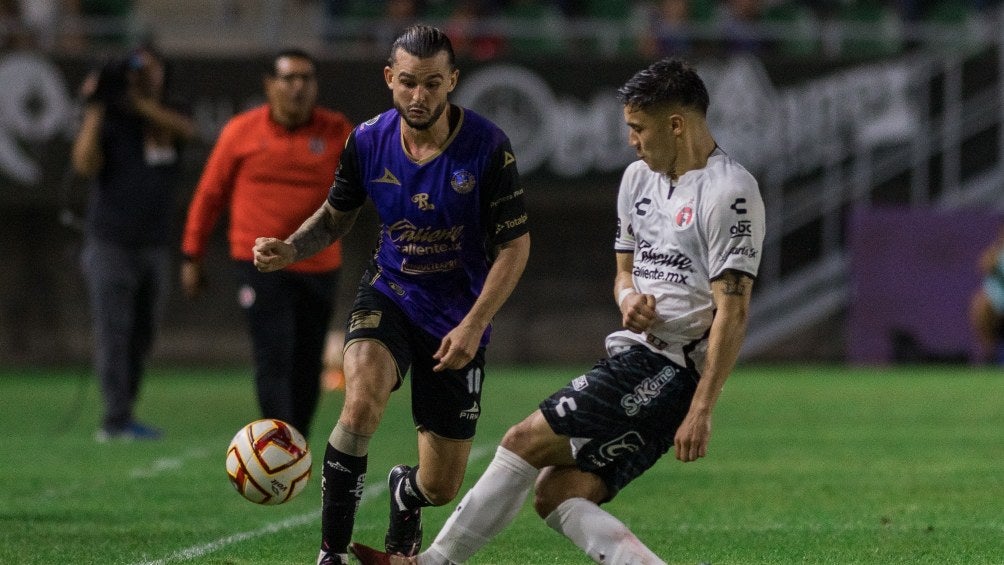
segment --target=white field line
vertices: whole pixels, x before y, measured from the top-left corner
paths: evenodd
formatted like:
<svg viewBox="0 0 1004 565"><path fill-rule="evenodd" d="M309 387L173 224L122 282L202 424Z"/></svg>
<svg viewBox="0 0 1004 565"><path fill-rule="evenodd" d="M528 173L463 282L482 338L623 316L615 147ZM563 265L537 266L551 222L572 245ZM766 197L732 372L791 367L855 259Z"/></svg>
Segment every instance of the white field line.
<svg viewBox="0 0 1004 565"><path fill-rule="evenodd" d="M151 478L157 475L181 469L186 462L190 460L202 459L208 457L212 454L209 449L201 448L191 449L179 456L160 458L155 460L148 465L143 467L137 467L130 470L128 475L130 479L138 479Z"/></svg>
<svg viewBox="0 0 1004 565"><path fill-rule="evenodd" d="M164 457L156 459L147 465L130 469L127 473L127 477L132 480L145 479L172 472L182 469L185 463L191 460L203 459L212 456L214 452L203 448L194 448L174 457ZM57 500L67 498L78 492L91 489L94 485L81 483L71 485L56 489L47 489L33 496L33 503L43 503L49 500Z"/></svg>
<svg viewBox="0 0 1004 565"><path fill-rule="evenodd" d="M165 557L156 560L136 562L130 565L163 565L195 559L219 550L225 547L263 536L272 534L314 522L320 518L320 510L315 510L310 512L268 524L258 529L234 534L203 544L189 547L175 552ZM381 483L364 489L361 504L383 493L386 489L386 483ZM475 446L470 454L469 461L479 460L488 454L494 452L494 446Z"/></svg>

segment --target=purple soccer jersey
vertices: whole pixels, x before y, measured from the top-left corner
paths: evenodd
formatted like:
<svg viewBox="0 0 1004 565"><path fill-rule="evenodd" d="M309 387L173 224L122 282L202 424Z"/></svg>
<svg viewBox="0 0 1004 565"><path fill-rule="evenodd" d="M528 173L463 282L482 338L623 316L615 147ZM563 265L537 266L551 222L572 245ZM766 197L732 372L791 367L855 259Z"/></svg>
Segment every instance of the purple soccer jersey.
<svg viewBox="0 0 1004 565"><path fill-rule="evenodd" d="M373 255L368 283L396 302L416 325L439 339L461 322L481 292L497 246L528 232L527 218L515 160L509 140L500 128L470 110L451 106L451 134L439 152L416 163L404 150L399 112L392 109L358 126L349 138L327 200L335 208L346 212L362 205L369 196L381 221L379 241ZM481 340L484 346L490 338L490 327Z"/></svg>

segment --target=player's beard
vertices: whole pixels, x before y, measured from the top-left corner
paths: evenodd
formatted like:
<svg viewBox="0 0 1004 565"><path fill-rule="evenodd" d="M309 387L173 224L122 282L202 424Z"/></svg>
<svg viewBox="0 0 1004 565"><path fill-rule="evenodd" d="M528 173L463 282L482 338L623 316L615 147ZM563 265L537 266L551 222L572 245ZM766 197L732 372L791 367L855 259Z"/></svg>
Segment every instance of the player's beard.
<svg viewBox="0 0 1004 565"><path fill-rule="evenodd" d="M447 107L447 102L444 101L432 111L428 119L420 122L409 118L407 112L407 108L400 105L396 105L397 110L408 126L416 130L423 131L429 129L432 125L436 123Z"/></svg>

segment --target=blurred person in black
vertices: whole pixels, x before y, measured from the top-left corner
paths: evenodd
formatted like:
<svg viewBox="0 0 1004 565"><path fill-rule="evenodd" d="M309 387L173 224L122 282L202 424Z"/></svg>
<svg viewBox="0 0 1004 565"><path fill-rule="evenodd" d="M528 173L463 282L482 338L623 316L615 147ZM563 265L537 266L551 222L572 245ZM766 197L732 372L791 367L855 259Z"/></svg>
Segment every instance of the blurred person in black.
<svg viewBox="0 0 1004 565"><path fill-rule="evenodd" d="M94 362L103 397L104 415L94 438L99 442L114 439L159 439L162 430L135 421L134 409L146 363L153 346L155 334L166 303L171 272L173 225L181 145L195 136L195 126L188 117L164 103L166 68L164 59L150 46L132 49L124 58L107 62L102 68L87 75L79 91L84 100L82 121L72 147L71 162L76 175L92 180L81 265L88 287L93 322Z"/></svg>

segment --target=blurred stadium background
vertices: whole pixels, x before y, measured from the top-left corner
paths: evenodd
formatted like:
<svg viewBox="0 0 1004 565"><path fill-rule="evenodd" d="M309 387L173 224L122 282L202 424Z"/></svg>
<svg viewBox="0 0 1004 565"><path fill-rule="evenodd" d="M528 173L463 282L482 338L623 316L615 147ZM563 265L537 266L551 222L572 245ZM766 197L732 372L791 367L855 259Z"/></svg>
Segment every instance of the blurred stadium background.
<svg viewBox="0 0 1004 565"><path fill-rule="evenodd" d="M315 0L0 0L0 289L0 365L83 363L90 357L90 326L77 256L80 240L74 221L83 211L87 186L68 175L68 150L78 119L77 85L88 70L142 40L153 40L172 61L172 93L191 107L202 137L186 150L186 182L177 209L179 231L189 197L220 126L234 113L262 101L260 63L279 47L300 45L318 54L322 104L342 110L358 123L390 106L380 71L391 39L407 21L418 20L445 26L458 45L462 80L453 100L496 119L513 139L529 199L534 245L527 274L498 319L492 360L517 363L583 361L601 356L602 337L618 322L612 298L614 203L620 172L632 159L614 90L636 70L662 54L680 54L695 62L712 91L712 125L719 143L757 175L767 204L769 228L745 354L747 360L870 363L941 361L966 362L976 347L964 315L969 296L979 283L975 256L993 239L1004 216L1004 17L996 1L726 0L411 1ZM220 227L207 263L211 289L202 299L189 303L177 291L159 341L156 358L170 363L245 363L248 343ZM376 232L367 216L349 236L338 318L342 320ZM684 4L684 18L666 19Z"/></svg>

